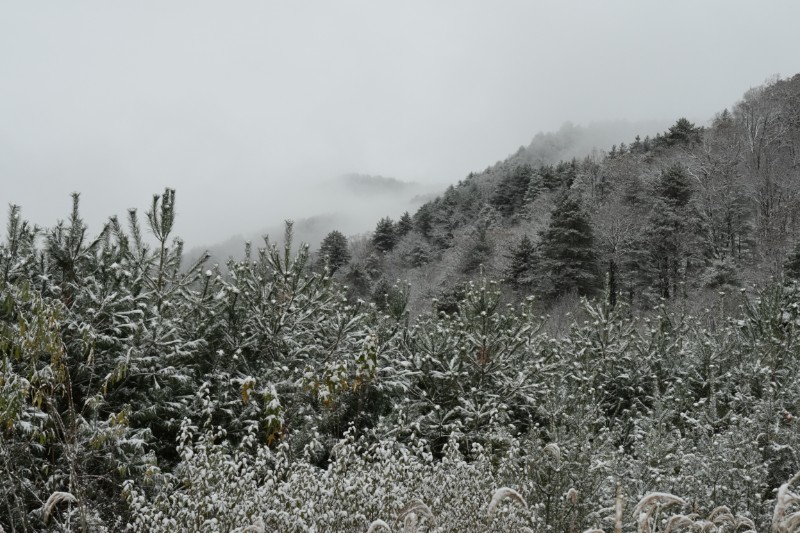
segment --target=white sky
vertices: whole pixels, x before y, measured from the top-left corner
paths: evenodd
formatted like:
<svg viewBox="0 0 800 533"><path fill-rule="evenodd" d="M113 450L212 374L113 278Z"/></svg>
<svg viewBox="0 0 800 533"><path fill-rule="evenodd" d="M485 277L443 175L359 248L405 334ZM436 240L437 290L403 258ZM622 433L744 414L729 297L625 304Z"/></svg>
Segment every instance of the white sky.
<svg viewBox="0 0 800 533"><path fill-rule="evenodd" d="M605 119L670 120L686 116L701 123L773 74L790 76L800 71L800 2L792 1L496 1L213 1L0 1L0 204L21 203L25 217L47 226L68 215L70 191L82 191L84 213L96 231L104 218L136 205L144 210L151 195L168 186L177 188L178 232L192 244L210 243L239 232L254 231L287 217L300 218L326 209L325 198L310 184L348 172L371 173L422 182L453 182L510 154L540 131L556 130L566 119L579 124Z"/></svg>

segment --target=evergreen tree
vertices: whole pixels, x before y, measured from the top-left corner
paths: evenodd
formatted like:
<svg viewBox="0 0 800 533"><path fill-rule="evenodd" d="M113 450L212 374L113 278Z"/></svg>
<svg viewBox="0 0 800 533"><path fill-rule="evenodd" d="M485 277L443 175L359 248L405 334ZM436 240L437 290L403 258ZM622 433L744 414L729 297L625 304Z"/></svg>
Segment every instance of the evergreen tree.
<svg viewBox="0 0 800 533"><path fill-rule="evenodd" d="M689 205L693 192L689 177L683 167L674 165L663 171L656 185L656 198L652 205L638 253L642 255L639 274L641 283L655 289L661 298L669 298L677 296L681 291L690 266L689 259L691 248L691 228L692 213Z"/></svg>
<svg viewBox="0 0 800 533"><path fill-rule="evenodd" d="M538 173L541 186L551 191L556 190L561 187L562 183L559 175L554 167L550 165L546 165L539 168Z"/></svg>
<svg viewBox="0 0 800 533"><path fill-rule="evenodd" d="M396 233L399 238L405 235L413 229L414 224L410 215L407 211L403 213L396 226Z"/></svg>
<svg viewBox="0 0 800 533"><path fill-rule="evenodd" d="M665 298L675 297L678 293L680 284L684 277L684 244L685 221L674 206L661 199L657 199L653 204L643 236L643 241L637 248L637 252L643 255L639 272L640 283L650 288L656 288L658 297Z"/></svg>
<svg viewBox="0 0 800 533"><path fill-rule="evenodd" d="M540 172L535 172L531 177L525 195L524 200L524 204L530 204L538 198L545 188L542 181L542 176Z"/></svg>
<svg viewBox="0 0 800 533"><path fill-rule="evenodd" d="M525 164L513 168L502 180L498 185L491 200L491 205L496 208L505 216L509 216L517 212L524 203L526 195L533 171L530 165Z"/></svg>
<svg viewBox="0 0 800 533"><path fill-rule="evenodd" d="M372 238L372 242L376 249L382 252L388 252L392 250L396 244L397 238L393 221L388 216L379 220Z"/></svg>
<svg viewBox="0 0 800 533"><path fill-rule="evenodd" d="M597 290L600 284L598 273L597 256L594 247L594 241L590 217L583 209L580 202L565 192L558 200L553 210L549 226L541 235L541 269L548 279L544 291L548 296L555 297L568 293L574 290L580 295L591 295Z"/></svg>
<svg viewBox="0 0 800 533"><path fill-rule="evenodd" d="M641 151L642 149L642 144L641 137L637 134L634 140L634 141L631 145L630 149L631 153L635 153Z"/></svg>
<svg viewBox="0 0 800 533"><path fill-rule="evenodd" d="M686 118L679 118L673 126L670 127L665 137L668 144L672 145L677 144L689 144L699 141L702 130L702 128L697 127Z"/></svg>
<svg viewBox="0 0 800 533"><path fill-rule="evenodd" d="M488 238L487 232L490 225L489 221L483 220L478 223L477 227L474 231L474 236L464 254L462 261L462 271L465 273L472 273L477 271L481 265L485 263L491 259L493 248Z"/></svg>
<svg viewBox="0 0 800 533"><path fill-rule="evenodd" d="M522 287L531 286L534 282L534 274L537 262L536 253L536 249L532 241L527 235L523 235L517 244L512 247L508 256L510 263L506 271L506 275L509 281L516 287Z"/></svg>
<svg viewBox="0 0 800 533"><path fill-rule="evenodd" d="M334 230L329 233L323 240L321 244L319 253L326 261L331 273L335 272L342 266L346 264L350 261L351 255L349 251L347 238L341 232Z"/></svg>
<svg viewBox="0 0 800 533"><path fill-rule="evenodd" d="M787 279L795 281L800 281L800 241L794 247L792 251L790 252L784 265L784 274Z"/></svg>
<svg viewBox="0 0 800 533"><path fill-rule="evenodd" d="M451 184L442 196L435 199L431 204L431 209L430 228L429 235L431 239L441 250L451 246L454 235L453 231L458 227L458 206L455 189Z"/></svg>
<svg viewBox="0 0 800 533"><path fill-rule="evenodd" d="M433 204L429 201L420 207L413 217L414 227L418 232L428 239L431 237L433 213Z"/></svg>
<svg viewBox="0 0 800 533"><path fill-rule="evenodd" d="M555 170L558 177L558 181L560 185L568 189L571 188L577 176L578 169L577 160L573 158L570 162L562 161L557 165Z"/></svg>
<svg viewBox="0 0 800 533"><path fill-rule="evenodd" d="M693 194L692 186L686 171L681 166L673 165L663 171L656 185L656 198L652 204L640 245L636 251L640 256L639 282L647 288L656 288L658 296L664 298L674 297L686 289L684 283L692 266L690 260L692 251L694 214L690 204Z"/></svg>
<svg viewBox="0 0 800 533"><path fill-rule="evenodd" d="M635 207L640 205L644 202L646 191L641 179L635 175L627 179L622 184L621 191L622 195L621 199L623 204L629 207Z"/></svg>
<svg viewBox="0 0 800 533"><path fill-rule="evenodd" d="M657 184L656 192L658 196L673 206L679 208L686 207L692 197L693 191L689 177L684 168L679 165L673 165L663 171Z"/></svg>

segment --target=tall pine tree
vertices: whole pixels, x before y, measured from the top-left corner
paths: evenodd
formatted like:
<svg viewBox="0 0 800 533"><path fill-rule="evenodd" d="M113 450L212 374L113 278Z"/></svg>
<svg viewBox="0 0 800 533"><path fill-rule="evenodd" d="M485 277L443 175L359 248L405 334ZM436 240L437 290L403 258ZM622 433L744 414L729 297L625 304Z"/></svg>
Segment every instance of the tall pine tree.
<svg viewBox="0 0 800 533"><path fill-rule="evenodd" d="M389 217L385 217L378 222L372 238L372 242L376 249L382 252L387 252L392 250L396 243L397 237L393 221Z"/></svg>
<svg viewBox="0 0 800 533"><path fill-rule="evenodd" d="M657 289L659 297L666 298L674 297L684 290L682 284L691 266L689 261L690 243L692 236L692 211L690 206L693 190L688 174L681 166L674 165L663 171L656 185L656 198L652 205L647 224L643 235L644 241L641 248L642 257L640 275L647 286Z"/></svg>
<svg viewBox="0 0 800 533"><path fill-rule="evenodd" d="M535 278L535 269L537 264L536 249L532 241L527 235L523 235L517 244L513 246L507 257L510 262L506 272L507 279L517 288L528 287L534 284Z"/></svg>
<svg viewBox="0 0 800 533"><path fill-rule="evenodd" d="M541 269L547 280L544 291L547 296L556 297L575 291L581 296L594 294L600 285L596 253L590 217L584 210L579 200L564 192L559 198L553 210L549 226L541 235Z"/></svg>
<svg viewBox="0 0 800 533"><path fill-rule="evenodd" d="M334 230L329 233L323 240L321 244L319 254L326 261L331 274L342 266L348 263L351 257L348 247L348 243L347 239L341 232Z"/></svg>
<svg viewBox="0 0 800 533"><path fill-rule="evenodd" d="M518 211L524 203L533 171L530 165L525 164L513 168L502 180L498 185L491 199L491 205L501 212L504 216L508 216L512 215Z"/></svg>
<svg viewBox="0 0 800 533"><path fill-rule="evenodd" d="M398 237L404 236L414 228L414 224L410 214L407 211L403 213L396 226L396 233Z"/></svg>

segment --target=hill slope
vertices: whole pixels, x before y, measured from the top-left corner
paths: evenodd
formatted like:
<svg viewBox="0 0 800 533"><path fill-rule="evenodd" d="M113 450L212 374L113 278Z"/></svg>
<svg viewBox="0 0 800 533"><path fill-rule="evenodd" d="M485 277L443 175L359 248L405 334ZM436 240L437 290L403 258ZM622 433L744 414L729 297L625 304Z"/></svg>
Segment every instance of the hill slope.
<svg viewBox="0 0 800 533"><path fill-rule="evenodd" d="M749 90L740 102L718 114L708 127L699 127L682 118L662 134L622 142L609 151L549 164L546 160L549 139L540 137L505 160L469 176L417 210L409 227L396 224L391 249L379 252L374 246L356 245L351 264L336 273L361 297L375 297L378 302L387 283L406 278L412 285L412 308L420 312L429 298L458 299L458 285L483 274L505 280L504 287L512 300L533 293L550 305L572 294L598 295L605 290L612 299L622 298L635 307L646 308L663 299L702 299L703 294L783 277L783 264L798 239L800 195L800 75ZM558 238L545 239L546 232L572 230L553 226L553 216L567 200L577 202L581 213L588 218L586 259L570 258L568 250L554 251ZM577 283L576 276L593 276L589 283ZM558 146L550 143L550 152L559 152ZM531 241L527 252L522 239Z"/></svg>

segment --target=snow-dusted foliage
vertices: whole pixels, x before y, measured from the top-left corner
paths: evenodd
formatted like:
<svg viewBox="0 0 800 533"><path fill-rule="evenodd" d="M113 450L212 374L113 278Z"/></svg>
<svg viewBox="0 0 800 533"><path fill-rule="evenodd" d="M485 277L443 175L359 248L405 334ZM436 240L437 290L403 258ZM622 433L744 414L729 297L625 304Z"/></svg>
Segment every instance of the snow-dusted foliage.
<svg viewBox="0 0 800 533"><path fill-rule="evenodd" d="M373 522L381 519L393 530L401 531L413 521L418 531L466 531L478 526L483 531L512 531L541 522L527 507L518 492L508 488L494 500L493 493L502 483L503 470L491 465L498 458L510 468L518 449L496 456L475 443L468 462L454 441L445 446L442 458L434 458L424 440L419 439L408 446L388 437L378 442L349 433L334 447L330 463L323 470L309 462L317 443L309 443L303 457L291 459L289 447L283 443L274 449L256 443L253 435L233 449L225 440L224 432L212 431L193 436L193 429L185 425L180 446L182 461L152 498L128 483L126 493L136 517L131 525L133 531L245 531L248 526L259 524L266 531L366 531Z"/></svg>
<svg viewBox="0 0 800 533"><path fill-rule="evenodd" d="M698 316L663 305L640 317L623 305L587 301L564 335L549 335L535 301L504 306L496 285L486 279L467 284L454 312L409 317L407 286L387 287L381 306L352 299L326 272L311 269L307 247L292 251L290 224L284 248L267 243L224 270L203 263L182 266L182 244L171 237L176 196L168 189L146 214L151 236L144 236L135 212L130 213L126 230L114 219L92 240L78 214L77 196L69 220L47 231L29 227L12 207L6 241L0 249L0 526L7 531L384 531L690 531L798 530L796 474L800 444L800 291L794 285L773 285L760 292L721 295L719 305Z"/></svg>

